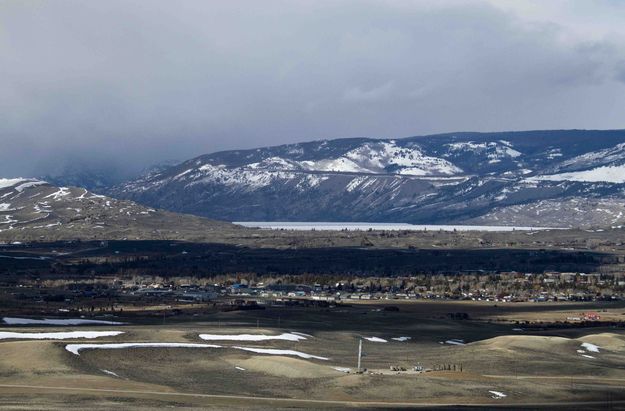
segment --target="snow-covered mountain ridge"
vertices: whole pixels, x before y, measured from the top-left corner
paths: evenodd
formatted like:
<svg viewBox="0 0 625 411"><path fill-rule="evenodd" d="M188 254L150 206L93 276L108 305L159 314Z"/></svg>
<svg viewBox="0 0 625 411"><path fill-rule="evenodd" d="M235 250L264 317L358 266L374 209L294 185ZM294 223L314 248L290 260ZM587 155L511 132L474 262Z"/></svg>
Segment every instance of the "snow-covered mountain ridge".
<svg viewBox="0 0 625 411"><path fill-rule="evenodd" d="M621 204L625 199L625 131L562 130L550 131L483 133L460 133L400 139L379 140L363 138L328 140L246 150L227 151L201 156L128 182L107 191L111 195L136 201L151 206L232 221L258 220L301 221L364 221L430 223L456 223L489 218L484 222L497 223L498 211L523 208L539 201L562 199L580 201L610 199L611 204ZM564 216L559 225L576 225L581 221ZM605 223L604 219L594 220L587 210L586 224ZM561 210L563 214L572 212L569 208ZM538 214L535 225L541 222ZM507 211L506 221L511 219Z"/></svg>

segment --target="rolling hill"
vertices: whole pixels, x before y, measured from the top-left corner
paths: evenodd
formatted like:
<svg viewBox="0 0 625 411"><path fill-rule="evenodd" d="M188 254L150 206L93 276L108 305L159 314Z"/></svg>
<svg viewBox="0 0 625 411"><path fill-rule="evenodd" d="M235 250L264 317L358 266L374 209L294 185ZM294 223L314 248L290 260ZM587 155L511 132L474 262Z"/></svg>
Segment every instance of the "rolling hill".
<svg viewBox="0 0 625 411"><path fill-rule="evenodd" d="M0 179L0 241L48 241L66 239L205 239L229 229L237 229L233 225L194 216L173 213L142 206L131 201L114 199L93 193L83 188L71 187L58 187L41 180L16 178L17 179Z"/></svg>

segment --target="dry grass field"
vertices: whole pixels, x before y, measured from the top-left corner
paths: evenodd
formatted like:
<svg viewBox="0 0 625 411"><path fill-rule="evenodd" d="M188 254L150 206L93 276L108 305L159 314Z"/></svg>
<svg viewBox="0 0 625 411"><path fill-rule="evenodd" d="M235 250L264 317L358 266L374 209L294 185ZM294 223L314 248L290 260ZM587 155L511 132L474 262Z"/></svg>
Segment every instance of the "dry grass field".
<svg viewBox="0 0 625 411"><path fill-rule="evenodd" d="M149 410L175 406L190 409L267 409L398 408L431 407L518 408L600 409L608 406L618 408L625 405L625 329L603 327L523 331L508 322L490 321L497 316L497 308L480 303L399 304L400 312L385 312L376 305L357 305L339 310L265 310L254 312L230 312L160 324L149 324L137 318L125 325L39 326L0 327L0 332L37 333L76 331L124 331L121 335L94 339L30 340L20 337L0 340L0 409L108 409L112 408ZM140 347L79 350L78 355L67 350L69 344L105 345L110 343L144 343L211 344L219 347ZM459 311L459 306L484 318L458 322L440 317L440 313L451 310ZM502 315L536 318L537 307L518 305ZM277 336L286 332L291 340L239 341L240 334ZM581 308L545 305L543 311L548 316ZM363 339L363 374L356 373L357 349ZM232 340L204 341L199 334L233 335ZM390 371L391 366L404 367L407 371ZM425 372L413 371L416 365L424 366ZM403 341L393 340L400 337L411 337ZM268 354L263 349L279 350Z"/></svg>

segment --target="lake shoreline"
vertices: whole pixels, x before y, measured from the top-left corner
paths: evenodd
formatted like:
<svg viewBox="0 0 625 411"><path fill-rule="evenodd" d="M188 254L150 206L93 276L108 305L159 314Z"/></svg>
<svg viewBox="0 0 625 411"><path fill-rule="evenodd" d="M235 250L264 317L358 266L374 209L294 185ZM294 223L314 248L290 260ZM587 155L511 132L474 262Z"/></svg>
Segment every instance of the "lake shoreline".
<svg viewBox="0 0 625 411"><path fill-rule="evenodd" d="M533 231L560 230L563 228L537 227L511 226L462 225L421 225L402 223L377 223L355 222L270 222L248 221L236 221L235 224L250 228L256 228L272 230L313 231L368 231L372 230L377 231L451 231L480 231L499 232L522 231Z"/></svg>

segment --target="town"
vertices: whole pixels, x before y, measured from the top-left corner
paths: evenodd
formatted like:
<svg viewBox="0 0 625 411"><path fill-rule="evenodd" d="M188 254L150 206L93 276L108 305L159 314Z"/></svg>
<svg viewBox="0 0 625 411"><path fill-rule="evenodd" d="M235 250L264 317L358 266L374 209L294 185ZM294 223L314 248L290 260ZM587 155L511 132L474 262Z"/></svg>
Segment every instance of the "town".
<svg viewBox="0 0 625 411"><path fill-rule="evenodd" d="M506 272L497 274L461 273L453 275L420 275L405 277L357 277L343 278L336 276L289 276L223 275L212 278L132 276L127 278L113 278L107 277L68 282L64 280L38 279L22 281L18 286L5 281L2 285L5 307L10 301L53 306L65 311L109 311L130 304L145 306L158 303L179 304L210 303L229 303L245 301L247 305L314 303L318 305L379 300L383 301L418 300L453 300L499 302L615 301L625 299L625 276L616 274L556 273L533 274L529 273Z"/></svg>

